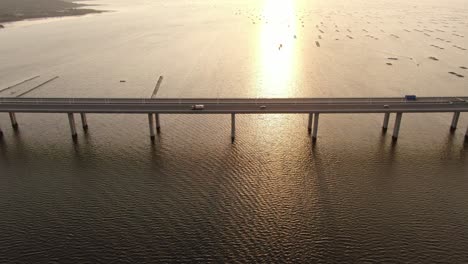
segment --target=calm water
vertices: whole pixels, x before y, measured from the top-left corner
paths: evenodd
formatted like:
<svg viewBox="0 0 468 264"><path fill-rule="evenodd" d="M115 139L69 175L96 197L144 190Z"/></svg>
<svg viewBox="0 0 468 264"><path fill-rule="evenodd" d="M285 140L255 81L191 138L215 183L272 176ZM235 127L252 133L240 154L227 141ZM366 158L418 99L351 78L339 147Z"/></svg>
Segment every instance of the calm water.
<svg viewBox="0 0 468 264"><path fill-rule="evenodd" d="M391 133L381 134L382 115L321 115L318 142L313 146L307 132L307 115L244 115L237 117L237 142L230 144L230 115L198 116L162 115L162 130L154 144L150 144L146 115L88 115L89 133L80 130L77 144L71 141L66 115L18 114L19 132L10 129L8 115L2 114L0 124L6 134L0 142L0 262L10 263L189 262L429 262L468 263L468 143L463 143L468 117L463 114L457 132L449 133L451 114L404 114L399 142L392 145ZM466 95L468 80L468 31L468 9L463 1L452 0L448 2L414 1L291 1L144 1L93 1L114 12L82 17L29 21L10 24L0 32L0 90L34 76L39 77L0 94L4 96L15 96L55 76L60 78L28 94L32 97L149 97L159 76L165 76L158 97L257 97L400 96L408 93L428 96Z"/></svg>

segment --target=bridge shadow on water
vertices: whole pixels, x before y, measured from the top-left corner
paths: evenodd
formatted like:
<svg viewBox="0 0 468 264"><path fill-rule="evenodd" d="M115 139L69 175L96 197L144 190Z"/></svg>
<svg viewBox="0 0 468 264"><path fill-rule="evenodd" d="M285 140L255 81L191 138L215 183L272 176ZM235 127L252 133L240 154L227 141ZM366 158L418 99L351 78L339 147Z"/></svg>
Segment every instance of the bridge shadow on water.
<svg viewBox="0 0 468 264"><path fill-rule="evenodd" d="M417 243L422 231L438 226L437 218L459 219L441 209L444 199L433 200L434 195L447 195L446 201L462 195L455 185L463 185L467 145L459 146L459 134L447 134L445 139L430 145L421 140L414 142L411 134L402 135L398 142L393 142L390 134L373 131L361 135L358 130L348 132L347 127L329 135L326 125L317 142L312 142L305 129L289 129L296 119L287 120L282 126L265 121L248 128L240 118L239 132L234 144L230 143L228 122L218 130L200 125L193 130L178 130L172 133L161 131L152 145L144 131L136 135L130 134L119 141L121 133L108 138L105 133L80 133L77 142L73 143L67 134L45 141L19 133L6 135L0 142L1 165L3 188L9 189L15 202L5 208L22 203L24 208L17 214L4 216L7 220L19 223L13 230L18 232L26 226L30 229L39 230L47 223L58 224L69 233L76 234L74 239L62 242L70 246L94 236L96 228L105 234L104 242L111 239L117 234L134 247L144 244L156 252L173 253L173 248L183 248L185 253L210 252L242 258L241 251L252 250L285 259L291 247L310 259L315 254L331 260L348 250L351 258L377 250L374 241L383 241L379 246L390 250L397 247L399 242ZM426 219L427 202L438 205L435 219ZM50 233L42 234L61 242L61 229L50 228ZM28 222L26 212L41 215L43 221ZM80 243L85 251L96 247L94 243ZM30 195L21 194L26 189ZM451 189L455 194L446 194ZM42 216L41 211L50 212ZM264 132L269 128L274 132ZM398 238L388 240L384 237ZM88 228L91 221L93 228Z"/></svg>

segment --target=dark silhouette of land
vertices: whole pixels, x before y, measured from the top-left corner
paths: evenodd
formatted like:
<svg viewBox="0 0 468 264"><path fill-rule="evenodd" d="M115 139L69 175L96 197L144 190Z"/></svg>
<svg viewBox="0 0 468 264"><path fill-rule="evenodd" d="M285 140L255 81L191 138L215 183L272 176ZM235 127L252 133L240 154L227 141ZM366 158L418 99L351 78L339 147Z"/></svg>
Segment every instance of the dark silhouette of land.
<svg viewBox="0 0 468 264"><path fill-rule="evenodd" d="M87 5L76 3L78 1L68 0L0 0L0 23L18 21L28 19L52 17L72 16L89 14L92 13L100 13L104 11L82 8ZM0 29L4 27L4 26L0 24Z"/></svg>

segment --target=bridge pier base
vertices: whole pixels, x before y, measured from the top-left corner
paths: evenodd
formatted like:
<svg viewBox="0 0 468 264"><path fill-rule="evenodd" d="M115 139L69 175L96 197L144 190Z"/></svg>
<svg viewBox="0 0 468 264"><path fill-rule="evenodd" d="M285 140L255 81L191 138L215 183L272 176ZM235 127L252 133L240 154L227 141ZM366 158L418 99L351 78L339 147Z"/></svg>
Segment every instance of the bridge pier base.
<svg viewBox="0 0 468 264"><path fill-rule="evenodd" d="M232 113L231 116L231 142L233 143L235 140L236 124L235 113Z"/></svg>
<svg viewBox="0 0 468 264"><path fill-rule="evenodd" d="M75 123L74 114L72 113L68 113L69 124L70 126L72 137L75 141L77 138L77 133Z"/></svg>
<svg viewBox="0 0 468 264"><path fill-rule="evenodd" d="M310 134L312 130L312 126L313 114L311 113L309 113L308 120L308 133Z"/></svg>
<svg viewBox="0 0 468 264"><path fill-rule="evenodd" d="M397 140L399 135L400 125L401 125L402 113L397 113L396 116L394 128L393 135L393 140Z"/></svg>
<svg viewBox="0 0 468 264"><path fill-rule="evenodd" d="M155 140L155 136L154 123L153 114L150 113L149 115L148 113L149 128L151 141L154 141Z"/></svg>
<svg viewBox="0 0 468 264"><path fill-rule="evenodd" d="M453 116L450 130L453 131L455 131L457 127L460 115L460 112L455 112Z"/></svg>
<svg viewBox="0 0 468 264"><path fill-rule="evenodd" d="M319 113L315 113L313 129L312 137L312 141L315 142L316 142L318 134L319 117Z"/></svg>
<svg viewBox="0 0 468 264"><path fill-rule="evenodd" d="M382 129L384 132L387 131L390 117L390 113L385 113L384 118Z"/></svg>
<svg viewBox="0 0 468 264"><path fill-rule="evenodd" d="M85 131L89 130L88 129L88 126L86 114L85 113L81 113L80 116L81 116L82 126Z"/></svg>
<svg viewBox="0 0 468 264"><path fill-rule="evenodd" d="M11 124L14 130L17 130L18 129L18 125L15 113L11 112L9 114L11 122Z"/></svg>
<svg viewBox="0 0 468 264"><path fill-rule="evenodd" d="M159 114L156 113L155 115L156 125L156 130L159 135L160 132L160 121Z"/></svg>

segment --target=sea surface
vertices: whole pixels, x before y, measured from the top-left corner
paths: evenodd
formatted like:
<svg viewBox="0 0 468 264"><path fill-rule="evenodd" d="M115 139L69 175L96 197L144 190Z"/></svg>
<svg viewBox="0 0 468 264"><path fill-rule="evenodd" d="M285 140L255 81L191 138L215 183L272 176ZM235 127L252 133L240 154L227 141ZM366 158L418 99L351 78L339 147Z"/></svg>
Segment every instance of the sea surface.
<svg viewBox="0 0 468 264"><path fill-rule="evenodd" d="M79 130L77 143L71 140L67 116L63 114L17 114L19 131L12 130L8 115L0 114L0 125L5 135L0 141L0 263L112 263L172 262L361 263L468 263L468 143L463 139L468 123L468 115L462 114L457 131L449 132L452 114L404 114L398 142L392 142L393 114L388 133L382 133L383 115L321 115L317 142L313 144L307 130L307 115L238 115L236 142L230 143L230 115L161 115L161 132L151 144L146 115L88 115L89 131ZM160 75L164 77L156 98L225 98L368 97L416 95L421 96L468 96L468 5L462 0L437 1L285 0L232 1L188 0L97 0L88 2L110 12L75 17L44 19L8 23L0 31L0 97L16 97L38 86L21 97L89 97L150 98Z"/></svg>

